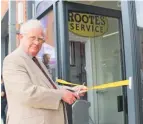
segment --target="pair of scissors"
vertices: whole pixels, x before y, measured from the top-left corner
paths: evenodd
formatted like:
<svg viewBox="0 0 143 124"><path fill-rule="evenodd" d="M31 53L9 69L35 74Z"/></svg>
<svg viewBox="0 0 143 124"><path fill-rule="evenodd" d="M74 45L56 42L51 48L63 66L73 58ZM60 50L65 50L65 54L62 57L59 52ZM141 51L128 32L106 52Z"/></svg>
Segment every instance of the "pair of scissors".
<svg viewBox="0 0 143 124"><path fill-rule="evenodd" d="M81 90L80 88L76 93L78 96ZM82 85L83 85L84 87L85 83L84 81Z"/></svg>

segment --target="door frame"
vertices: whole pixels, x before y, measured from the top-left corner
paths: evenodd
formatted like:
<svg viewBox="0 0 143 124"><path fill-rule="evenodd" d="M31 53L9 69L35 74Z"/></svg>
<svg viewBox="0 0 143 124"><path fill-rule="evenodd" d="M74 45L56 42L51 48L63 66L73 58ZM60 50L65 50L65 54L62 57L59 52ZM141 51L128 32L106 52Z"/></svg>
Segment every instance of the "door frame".
<svg viewBox="0 0 143 124"><path fill-rule="evenodd" d="M69 55L69 50L68 48L69 44L68 40L69 42L68 18L68 11L84 12L87 13L99 15L115 18L117 18L119 23L120 40L121 54L121 59L122 79L126 79L126 73L124 49L123 31L122 26L122 18L121 11L117 10L110 9L96 6L88 5L87 5L76 3L64 1L61 1L57 2L58 13L59 17L58 18L58 22L60 22L61 19L63 22L63 24L59 23L58 23L59 35L60 37L58 38L60 43L59 54L60 52L61 62L61 67L62 75L61 77L66 80L70 81L70 73L69 68L70 70ZM123 87L122 89L123 93L123 97L124 115L124 123L127 124L128 124L128 120L127 103L127 87ZM71 122L72 118L70 117L69 118L69 123L71 124ZM71 108L70 111L71 113ZM71 117L71 114L69 114L70 115Z"/></svg>
<svg viewBox="0 0 143 124"><path fill-rule="evenodd" d="M142 88L141 74L141 55L140 50L141 52L139 36L138 31L137 23L136 8L135 1L122 1L121 4L123 25L124 37L123 37L125 42L124 43L125 49L125 53L124 53L126 57L125 56L126 68L126 76L127 78L131 77L130 80L130 84L128 88L127 87L128 103L128 118L129 124L142 124L143 122L143 117L142 119L143 113L143 109L141 92Z"/></svg>

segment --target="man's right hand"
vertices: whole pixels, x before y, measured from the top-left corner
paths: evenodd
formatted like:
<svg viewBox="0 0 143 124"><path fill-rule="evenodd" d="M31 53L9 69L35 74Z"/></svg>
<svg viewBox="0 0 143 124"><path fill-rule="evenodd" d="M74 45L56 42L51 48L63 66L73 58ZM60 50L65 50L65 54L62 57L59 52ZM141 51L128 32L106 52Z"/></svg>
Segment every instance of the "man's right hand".
<svg viewBox="0 0 143 124"><path fill-rule="evenodd" d="M63 92L62 100L67 103L69 104L73 104L76 100L77 99L81 98L79 97L80 96L75 93L67 90L63 90L64 94Z"/></svg>

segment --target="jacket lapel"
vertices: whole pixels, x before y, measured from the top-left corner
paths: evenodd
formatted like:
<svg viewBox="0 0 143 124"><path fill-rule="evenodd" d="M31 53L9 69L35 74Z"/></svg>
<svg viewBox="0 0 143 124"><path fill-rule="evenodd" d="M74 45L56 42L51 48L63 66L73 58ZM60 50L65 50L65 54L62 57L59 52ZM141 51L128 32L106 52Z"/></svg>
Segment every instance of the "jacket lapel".
<svg viewBox="0 0 143 124"><path fill-rule="evenodd" d="M46 84L49 88L53 88L53 87L45 76L41 70L32 59L33 58L29 58L31 57L27 55L22 51L21 51L20 55L23 57L26 62L26 64L27 62L29 66L33 71L34 69L34 71L38 77L42 79L45 85ZM45 69L44 68L44 70L45 70ZM49 75L48 74L48 76L49 76Z"/></svg>

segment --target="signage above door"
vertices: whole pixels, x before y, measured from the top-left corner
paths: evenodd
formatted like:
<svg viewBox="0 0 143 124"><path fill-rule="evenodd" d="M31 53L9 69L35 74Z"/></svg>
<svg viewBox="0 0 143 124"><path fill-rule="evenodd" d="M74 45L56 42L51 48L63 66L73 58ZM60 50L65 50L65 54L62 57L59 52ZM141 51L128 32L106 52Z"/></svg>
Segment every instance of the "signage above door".
<svg viewBox="0 0 143 124"><path fill-rule="evenodd" d="M77 35L84 37L96 37L101 36L107 32L108 30L108 18L104 16L91 14L83 13L73 12L69 12L68 15L68 27L69 31Z"/></svg>

